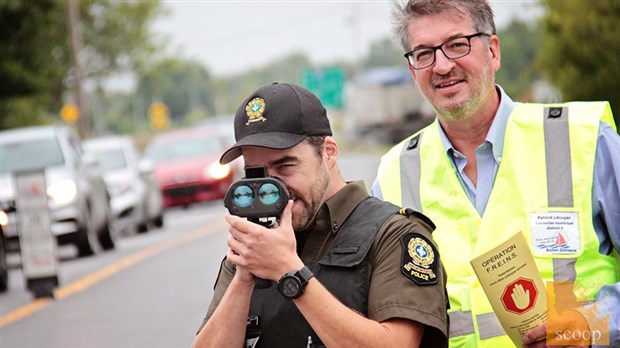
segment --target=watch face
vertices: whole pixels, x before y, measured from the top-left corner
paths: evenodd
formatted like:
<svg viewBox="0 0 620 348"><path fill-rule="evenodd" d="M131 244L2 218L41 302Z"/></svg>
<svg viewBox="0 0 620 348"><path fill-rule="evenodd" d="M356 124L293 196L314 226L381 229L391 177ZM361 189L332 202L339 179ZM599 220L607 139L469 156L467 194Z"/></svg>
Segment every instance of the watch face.
<svg viewBox="0 0 620 348"><path fill-rule="evenodd" d="M300 284L299 280L294 277L287 277L282 280L281 285L281 290L282 294L288 297L293 297L297 295L299 293L301 284Z"/></svg>

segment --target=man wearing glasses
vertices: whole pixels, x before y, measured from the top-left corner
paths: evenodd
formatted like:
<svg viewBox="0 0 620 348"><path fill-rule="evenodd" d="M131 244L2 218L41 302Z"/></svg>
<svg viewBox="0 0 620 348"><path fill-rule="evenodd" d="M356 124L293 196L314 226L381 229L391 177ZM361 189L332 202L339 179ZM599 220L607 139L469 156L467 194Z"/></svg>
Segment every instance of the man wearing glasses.
<svg viewBox="0 0 620 348"><path fill-rule="evenodd" d="M486 0L410 0L395 11L395 32L406 52L405 56L416 86L433 106L437 114L436 122L401 142L383 156L373 188L373 195L399 205L416 209L430 217L438 226L434 233L448 276L448 293L450 301L450 347L497 347L514 346L499 323L469 263L472 258L494 247L519 231L524 233L544 282L568 285L568 298L579 304L548 318L546 325L539 326L524 334L522 343L528 347L559 346L586 346L599 343L619 347L620 293L618 254L620 246L620 137L617 133L608 102L582 102L550 105L515 103L495 82L495 74L500 68L500 46L490 5ZM534 216L550 220L568 219L569 225L555 224L545 229L535 222ZM602 327L593 314L604 320L603 333L609 335L606 341L593 342L593 331ZM566 305L558 295L556 306Z"/></svg>

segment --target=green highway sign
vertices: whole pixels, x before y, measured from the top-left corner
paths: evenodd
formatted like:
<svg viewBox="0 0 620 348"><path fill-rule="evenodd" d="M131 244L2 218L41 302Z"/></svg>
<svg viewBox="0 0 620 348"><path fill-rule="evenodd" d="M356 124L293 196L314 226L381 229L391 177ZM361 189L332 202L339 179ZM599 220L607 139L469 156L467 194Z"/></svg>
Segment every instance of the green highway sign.
<svg viewBox="0 0 620 348"><path fill-rule="evenodd" d="M339 67L328 67L330 68L308 69L301 70L301 85L316 94L326 108L342 109L343 105L343 91L346 78L344 70Z"/></svg>

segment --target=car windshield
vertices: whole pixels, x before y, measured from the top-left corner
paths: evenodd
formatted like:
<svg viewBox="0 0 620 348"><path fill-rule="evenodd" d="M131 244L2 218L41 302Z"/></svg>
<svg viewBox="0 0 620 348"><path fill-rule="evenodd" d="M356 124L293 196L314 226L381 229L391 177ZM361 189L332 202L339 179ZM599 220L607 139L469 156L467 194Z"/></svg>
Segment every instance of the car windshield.
<svg viewBox="0 0 620 348"><path fill-rule="evenodd" d="M26 141L5 143L7 142L0 142L0 172L12 172L45 168L51 166L63 165L64 161L63 153L56 139L37 139Z"/></svg>
<svg viewBox="0 0 620 348"><path fill-rule="evenodd" d="M145 154L146 158L156 162L173 159L196 157L214 155L218 154L221 150L220 144L217 138L197 137L190 137L188 138L167 139L153 142L148 147Z"/></svg>
<svg viewBox="0 0 620 348"><path fill-rule="evenodd" d="M98 161L100 166L104 173L120 169L127 167L126 159L122 150L120 149L112 149L109 150L94 151L94 155Z"/></svg>

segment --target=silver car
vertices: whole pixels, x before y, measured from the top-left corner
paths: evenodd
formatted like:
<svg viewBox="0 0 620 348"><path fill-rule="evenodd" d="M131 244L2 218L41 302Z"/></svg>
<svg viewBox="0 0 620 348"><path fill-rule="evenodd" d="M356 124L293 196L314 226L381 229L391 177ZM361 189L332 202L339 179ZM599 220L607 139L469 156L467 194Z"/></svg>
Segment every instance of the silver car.
<svg viewBox="0 0 620 348"><path fill-rule="evenodd" d="M114 249L116 232L110 228L112 219L109 196L96 159L83 154L81 140L71 127L57 125L30 127L8 130L0 132L0 222L7 238L7 249L13 251L19 250L18 238L19 234L16 215L15 200L14 173L22 171L43 170L45 174L52 233L56 236L59 244L76 244L80 256L92 255L101 247L105 249Z"/></svg>
<svg viewBox="0 0 620 348"><path fill-rule="evenodd" d="M164 222L164 211L162 194L155 178L152 166L148 161L141 159L141 155L132 138L128 136L105 136L84 141L84 151L96 157L104 174L104 180L111 195L111 202L112 212L118 225L118 229L135 229L139 232L146 232L151 226L162 227Z"/></svg>

